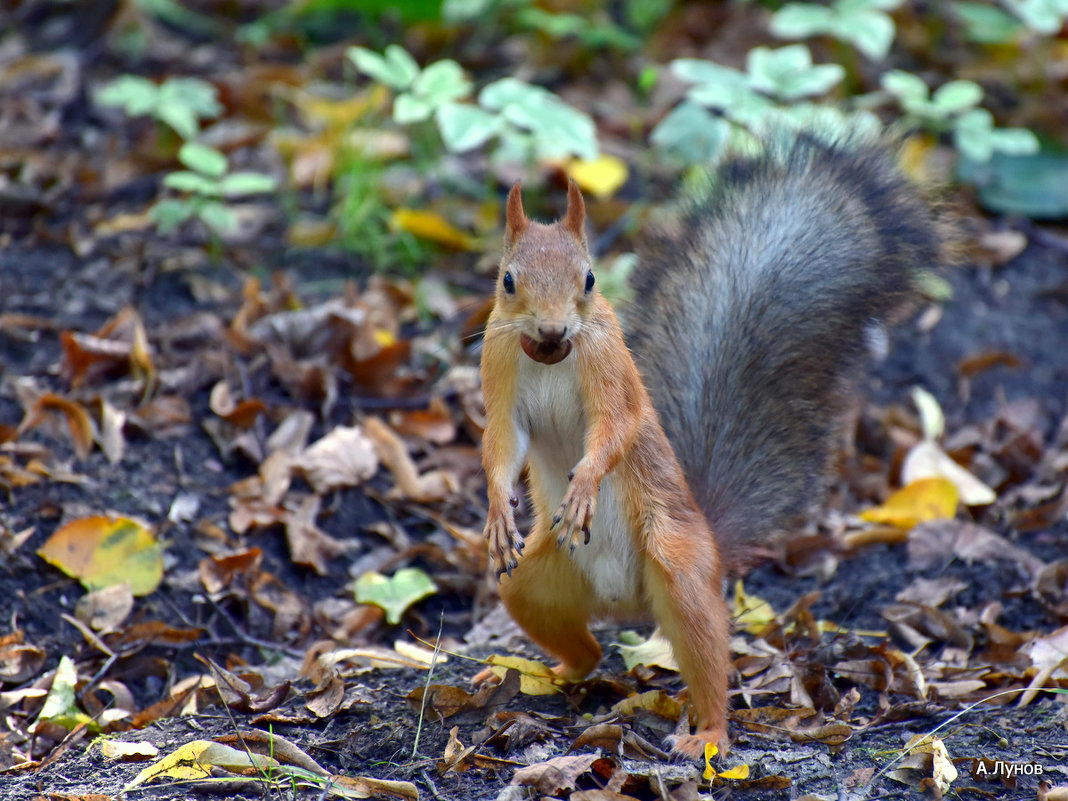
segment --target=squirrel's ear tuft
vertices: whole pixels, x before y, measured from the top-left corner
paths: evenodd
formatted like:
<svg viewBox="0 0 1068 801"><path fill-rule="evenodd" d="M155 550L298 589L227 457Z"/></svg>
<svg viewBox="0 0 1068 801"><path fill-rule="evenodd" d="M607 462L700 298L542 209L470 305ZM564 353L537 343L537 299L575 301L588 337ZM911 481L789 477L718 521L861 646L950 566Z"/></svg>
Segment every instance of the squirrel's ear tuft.
<svg viewBox="0 0 1068 801"><path fill-rule="evenodd" d="M521 184L517 181L513 186L507 198L506 209L505 242L509 245L513 245L529 226L529 220L526 216L523 208L521 194Z"/></svg>
<svg viewBox="0 0 1068 801"><path fill-rule="evenodd" d="M586 240L585 222L586 216L584 199L578 185L573 179L569 179L567 202L567 209L562 222L566 230L570 231L579 241L585 244Z"/></svg>

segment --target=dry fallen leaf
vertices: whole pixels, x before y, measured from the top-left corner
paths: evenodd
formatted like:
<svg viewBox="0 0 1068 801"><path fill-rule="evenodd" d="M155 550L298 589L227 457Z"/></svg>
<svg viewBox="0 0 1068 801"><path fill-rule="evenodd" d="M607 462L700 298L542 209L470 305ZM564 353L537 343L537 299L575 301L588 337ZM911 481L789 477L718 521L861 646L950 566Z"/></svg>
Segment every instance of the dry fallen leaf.
<svg viewBox="0 0 1068 801"><path fill-rule="evenodd" d="M55 531L38 552L41 557L71 576L78 579L89 589L96 589L127 583L135 596L142 596L153 592L159 584L163 576L162 547L145 525L133 519L120 517L92 516L65 524Z"/></svg>
<svg viewBox="0 0 1068 801"><path fill-rule="evenodd" d="M315 491L321 494L335 489L357 486L374 475L379 465L374 442L358 427L337 427L304 450L295 461L295 466L299 468Z"/></svg>
<svg viewBox="0 0 1068 801"><path fill-rule="evenodd" d="M861 512L860 517L867 522L889 524L905 529L912 528L921 522L954 517L959 498L959 493L955 484L946 478L935 477L918 480L893 493L884 504Z"/></svg>

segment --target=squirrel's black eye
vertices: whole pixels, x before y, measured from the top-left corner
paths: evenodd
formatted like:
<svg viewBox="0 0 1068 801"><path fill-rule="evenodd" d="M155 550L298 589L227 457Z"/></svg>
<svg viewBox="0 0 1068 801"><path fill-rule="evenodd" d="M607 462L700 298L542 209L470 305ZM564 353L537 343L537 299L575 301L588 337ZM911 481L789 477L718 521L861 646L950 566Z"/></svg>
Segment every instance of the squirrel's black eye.
<svg viewBox="0 0 1068 801"><path fill-rule="evenodd" d="M515 294L515 284L513 276L510 272L506 272L503 278L503 286L507 294Z"/></svg>
<svg viewBox="0 0 1068 801"><path fill-rule="evenodd" d="M588 271L585 282L585 292L588 293L591 291L594 285L595 281L594 275L592 271Z"/></svg>

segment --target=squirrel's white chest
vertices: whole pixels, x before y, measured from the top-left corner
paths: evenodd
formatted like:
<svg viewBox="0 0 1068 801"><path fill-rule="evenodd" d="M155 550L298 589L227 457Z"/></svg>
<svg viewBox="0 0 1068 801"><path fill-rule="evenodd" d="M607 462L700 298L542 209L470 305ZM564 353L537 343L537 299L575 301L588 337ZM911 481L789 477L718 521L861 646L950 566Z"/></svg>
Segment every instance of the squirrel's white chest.
<svg viewBox="0 0 1068 801"><path fill-rule="evenodd" d="M555 365L543 365L528 359L519 368L514 422L529 438L528 465L549 498L549 507L546 511L549 519L561 502L569 484L568 474L583 456L588 422L575 359L569 358ZM640 578L634 542L622 504L625 495L618 472L613 471L602 479L589 545L580 544L571 557L589 579L597 595L607 609L633 601Z"/></svg>

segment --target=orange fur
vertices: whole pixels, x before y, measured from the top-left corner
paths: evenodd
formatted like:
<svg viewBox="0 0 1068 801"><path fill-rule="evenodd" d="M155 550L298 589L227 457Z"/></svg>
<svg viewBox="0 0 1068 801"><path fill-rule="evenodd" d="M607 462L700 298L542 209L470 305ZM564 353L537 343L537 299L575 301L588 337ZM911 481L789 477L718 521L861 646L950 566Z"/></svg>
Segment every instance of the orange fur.
<svg viewBox="0 0 1068 801"><path fill-rule="evenodd" d="M695 502L632 359L611 306L589 283L591 261L586 247L584 205L577 187L571 184L565 218L550 226L529 221L523 211L517 184L507 202L505 251L483 349L482 378L488 420L482 448L490 501L486 533L497 574L505 573L500 594L511 614L537 644L561 661L556 672L575 681L590 673L601 658L601 648L588 629L589 619L600 616L633 617L650 610L673 647L695 711L697 733L676 739L674 750L699 757L706 741L726 747L727 678L729 669L728 614L722 595L722 568L716 542ZM526 542L517 530L511 500L524 464L536 519ZM541 363L520 343L525 336L551 357Z"/></svg>

